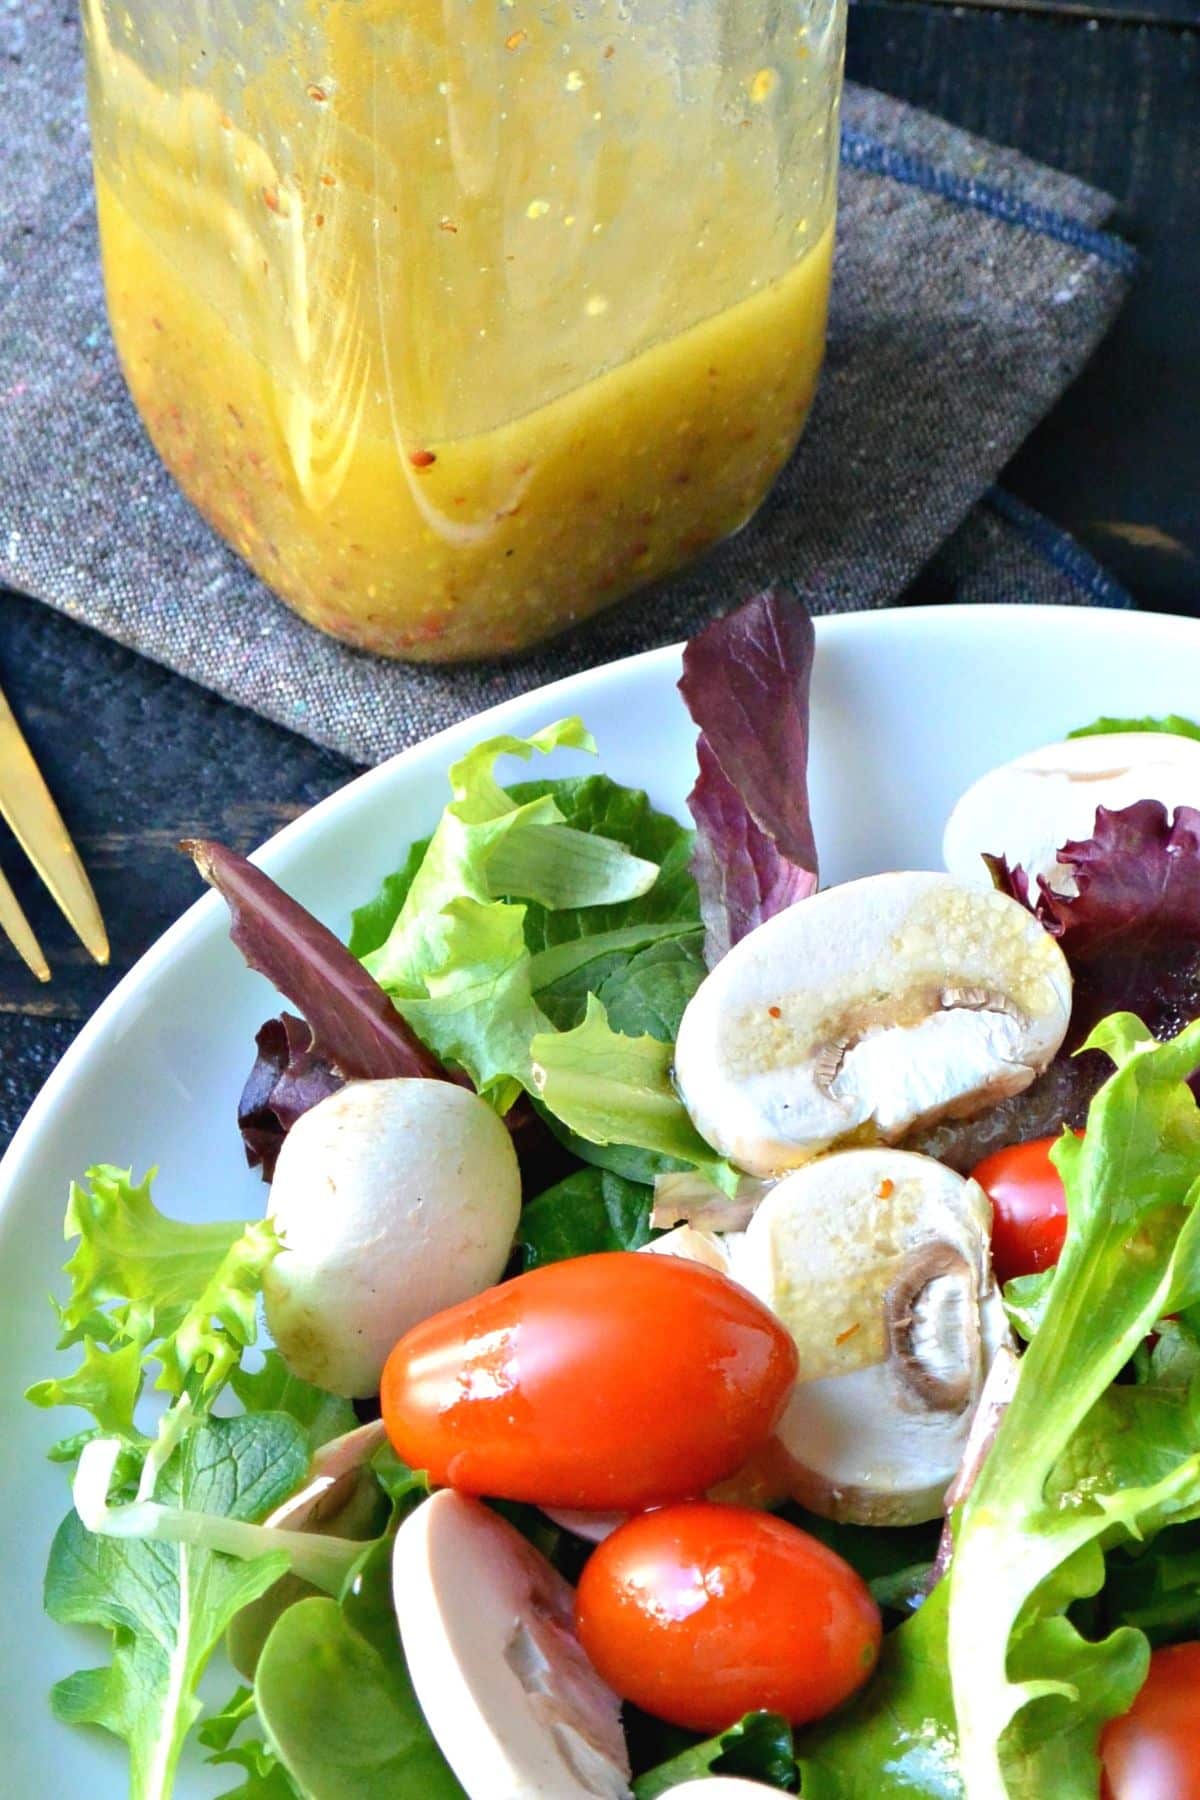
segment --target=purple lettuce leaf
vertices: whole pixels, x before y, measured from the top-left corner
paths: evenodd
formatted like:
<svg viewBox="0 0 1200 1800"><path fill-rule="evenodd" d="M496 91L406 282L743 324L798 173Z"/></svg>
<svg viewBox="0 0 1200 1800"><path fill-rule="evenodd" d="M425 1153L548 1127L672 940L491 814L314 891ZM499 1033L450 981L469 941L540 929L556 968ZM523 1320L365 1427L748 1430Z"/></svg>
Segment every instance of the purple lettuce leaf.
<svg viewBox="0 0 1200 1800"><path fill-rule="evenodd" d="M1058 940L1073 972L1074 988L1070 1026L1060 1053L1030 1087L972 1119L944 1120L915 1134L907 1144L965 1173L1000 1147L1084 1127L1089 1103L1112 1070L1108 1058L1099 1052L1076 1053L1098 1021L1114 1011L1129 1010L1139 1016L1157 1039L1170 1038L1200 1014L1200 812L1180 807L1170 821L1163 805L1147 799L1117 812L1098 807L1094 836L1064 845L1057 856L1073 872L1076 894L1055 893L1043 877L1034 895L1026 872L998 857L987 858L996 886L1024 904Z"/></svg>
<svg viewBox="0 0 1200 1800"><path fill-rule="evenodd" d="M1034 898L1024 872L991 859L996 885L1023 901L1058 941L1071 966L1076 984L1069 1043L1078 1043L1104 1014L1121 1008L1136 1012L1157 1037L1171 1036L1200 1012L1200 810L1180 806L1171 819L1162 803L1146 799L1116 812L1099 806L1092 838L1066 843L1057 855L1072 873L1077 893L1055 892L1042 876Z"/></svg>
<svg viewBox="0 0 1200 1800"><path fill-rule="evenodd" d="M231 937L250 967L265 975L305 1016L286 1013L265 1023L256 1036L257 1056L241 1095L237 1116L248 1160L270 1182L281 1144L298 1117L352 1079L443 1078L469 1085L464 1074L446 1068L421 1044L388 996L338 938L245 858L212 840L188 840L182 847L193 856L200 874L225 897L232 916ZM556 1177L562 1155L551 1133L527 1101L521 1100L506 1115L528 1192Z"/></svg>
<svg viewBox="0 0 1200 1800"><path fill-rule="evenodd" d="M239 1101L238 1122L249 1166L262 1168L264 1180L272 1180L276 1159L288 1131L301 1115L344 1085L344 1079L327 1061L313 1053L313 1034L306 1021L286 1012L266 1022L256 1035L257 1056Z"/></svg>
<svg viewBox="0 0 1200 1800"><path fill-rule="evenodd" d="M698 729L699 776L687 801L698 831L692 865L699 889L709 967L755 926L816 890L818 865L808 800L809 699L815 630L801 601L772 588L706 628L685 649L679 690Z"/></svg>
<svg viewBox="0 0 1200 1800"><path fill-rule="evenodd" d="M402 1019L389 997L334 934L244 857L211 840L192 840L182 846L193 856L201 876L222 894L232 914L231 938L250 967L268 978L302 1015L312 1032L309 1051L348 1079L403 1077L450 1077Z"/></svg>

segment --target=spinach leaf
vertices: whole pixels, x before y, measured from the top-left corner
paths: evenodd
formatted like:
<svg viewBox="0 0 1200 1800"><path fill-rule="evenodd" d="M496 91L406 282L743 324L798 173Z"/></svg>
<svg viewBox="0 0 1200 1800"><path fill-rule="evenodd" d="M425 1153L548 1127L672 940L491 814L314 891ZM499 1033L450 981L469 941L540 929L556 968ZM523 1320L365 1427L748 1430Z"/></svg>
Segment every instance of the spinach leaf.
<svg viewBox="0 0 1200 1800"><path fill-rule="evenodd" d="M527 1270L564 1259L602 1251L637 1250L654 1236L650 1228L651 1192L647 1187L606 1170L590 1167L574 1173L527 1204L522 1213L517 1236Z"/></svg>
<svg viewBox="0 0 1200 1800"><path fill-rule="evenodd" d="M407 1793L428 1800L464 1800L463 1791L435 1743L416 1700L401 1647L390 1594L390 1544L382 1544L370 1551L340 1604L329 1598L303 1599L282 1615L265 1644L256 1673L255 1700L272 1746L301 1792L312 1800L394 1800Z"/></svg>

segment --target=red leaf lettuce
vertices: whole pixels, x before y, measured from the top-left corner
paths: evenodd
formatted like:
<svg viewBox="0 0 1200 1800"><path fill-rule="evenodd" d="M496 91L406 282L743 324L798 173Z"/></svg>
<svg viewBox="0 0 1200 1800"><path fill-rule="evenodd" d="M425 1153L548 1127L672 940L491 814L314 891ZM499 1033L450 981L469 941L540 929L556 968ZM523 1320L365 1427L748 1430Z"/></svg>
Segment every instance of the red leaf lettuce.
<svg viewBox="0 0 1200 1800"><path fill-rule="evenodd" d="M698 831L692 866L698 885L705 930L705 955L710 967L753 927L816 890L818 865L808 800L809 695L814 649L814 626L802 602L772 588L706 628L685 649L679 690L699 730L697 749L699 776L687 801Z"/></svg>

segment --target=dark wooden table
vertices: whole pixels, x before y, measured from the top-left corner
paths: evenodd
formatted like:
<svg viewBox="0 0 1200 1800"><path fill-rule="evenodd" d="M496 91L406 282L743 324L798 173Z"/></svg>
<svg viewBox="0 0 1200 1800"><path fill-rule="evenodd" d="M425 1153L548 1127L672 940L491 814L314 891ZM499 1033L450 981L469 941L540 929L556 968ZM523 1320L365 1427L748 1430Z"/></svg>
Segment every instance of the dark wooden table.
<svg viewBox="0 0 1200 1800"><path fill-rule="evenodd" d="M1094 9L1065 0L996 6L930 4L925 0L858 0L852 7L847 70L853 77L935 110L955 122L1092 180L1120 197L1122 230L1146 252L1146 272L1118 325L1081 380L1029 440L1005 477L1017 493L1077 534L1151 610L1200 611L1200 336L1200 0L1131 0ZM0 949L0 1144L6 1141L47 1074L108 988L196 895L199 882L173 845L184 833L212 834L247 849L355 773L352 765L243 712L23 598L0 592L0 675L91 870L114 943L111 969L93 967L17 855L0 839L0 854L56 970L52 986L40 989L10 954Z"/></svg>

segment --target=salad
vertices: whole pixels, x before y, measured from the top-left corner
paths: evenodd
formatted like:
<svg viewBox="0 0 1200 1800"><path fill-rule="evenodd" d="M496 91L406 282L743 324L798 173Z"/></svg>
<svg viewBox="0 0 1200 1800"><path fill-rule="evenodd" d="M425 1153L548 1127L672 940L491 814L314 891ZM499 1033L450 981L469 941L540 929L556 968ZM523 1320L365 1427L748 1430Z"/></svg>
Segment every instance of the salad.
<svg viewBox="0 0 1200 1800"><path fill-rule="evenodd" d="M822 890L806 789L813 626L798 601L772 591L709 627L686 648L680 690L699 733L690 829L604 776L539 778L535 759L559 747L595 748L578 719L481 743L453 766L442 820L356 912L346 945L252 864L214 842L186 846L230 907L233 943L287 1003L260 1029L231 1130L269 1185L261 1217L192 1225L155 1175L98 1163L69 1194L61 1347L71 1360L27 1396L74 1427L50 1452L70 1475L70 1505L50 1544L44 1603L55 1621L97 1627L97 1660L53 1689L59 1720L107 1729L127 1746L132 1800L166 1800L186 1749L201 1749L226 1800L747 1800L771 1790L818 1800L1183 1800L1200 1792L1200 1222L1200 728L1183 719L1101 720L989 773L962 796L945 828L945 871L890 871Z"/></svg>

